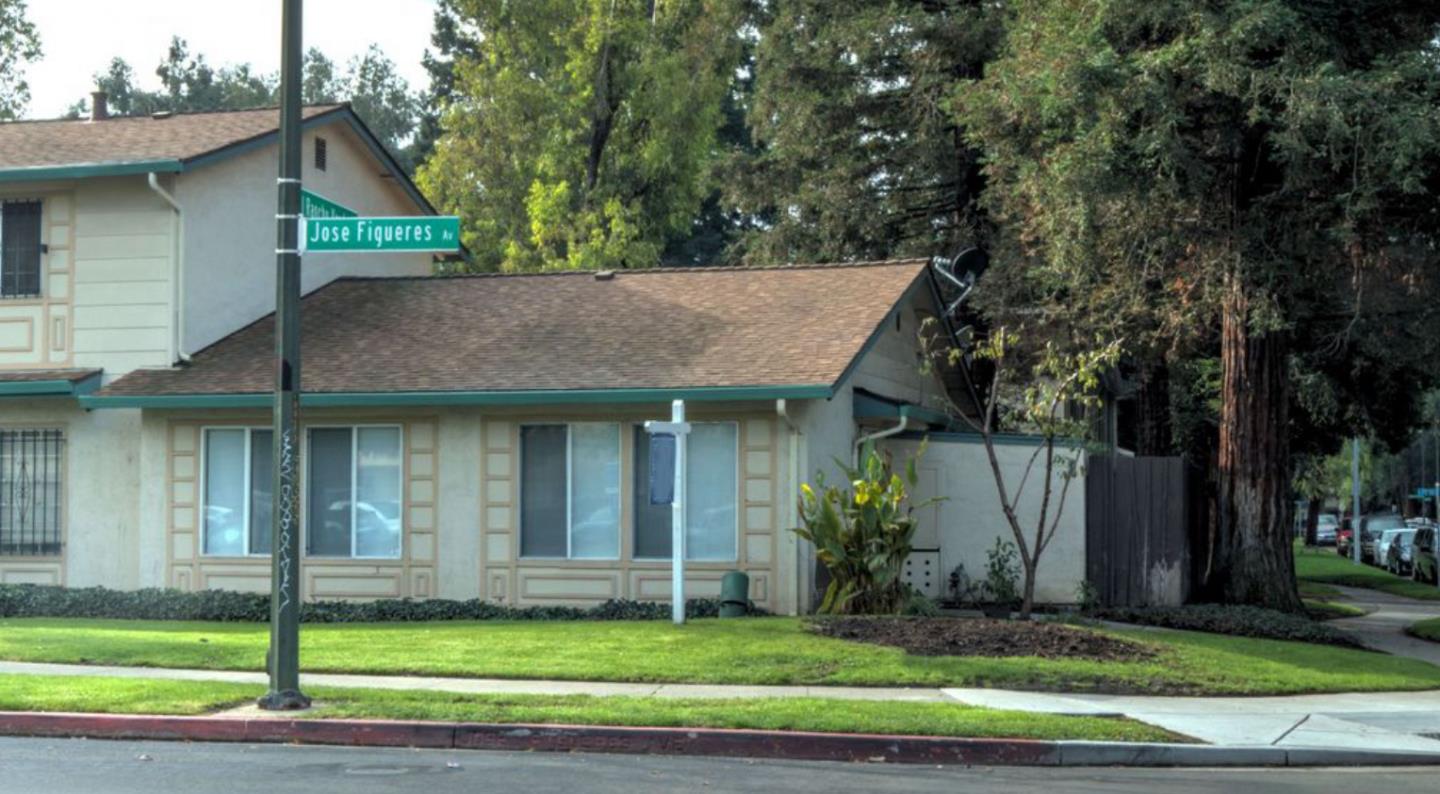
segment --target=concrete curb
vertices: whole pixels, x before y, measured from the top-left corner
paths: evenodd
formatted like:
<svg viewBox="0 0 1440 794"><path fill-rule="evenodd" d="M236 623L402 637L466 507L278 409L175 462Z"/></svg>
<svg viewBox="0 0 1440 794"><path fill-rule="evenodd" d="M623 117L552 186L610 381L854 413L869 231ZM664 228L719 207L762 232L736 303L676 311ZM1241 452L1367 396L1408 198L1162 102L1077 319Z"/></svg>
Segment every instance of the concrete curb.
<svg viewBox="0 0 1440 794"><path fill-rule="evenodd" d="M1221 747L1197 745L955 738L722 729L459 723L403 721L117 715L74 713L0 712L0 735L20 736L306 744L478 750L508 750L709 756L828 761L1011 766L1133 766L1160 767L1400 765L1440 765L1440 754L1274 747Z"/></svg>

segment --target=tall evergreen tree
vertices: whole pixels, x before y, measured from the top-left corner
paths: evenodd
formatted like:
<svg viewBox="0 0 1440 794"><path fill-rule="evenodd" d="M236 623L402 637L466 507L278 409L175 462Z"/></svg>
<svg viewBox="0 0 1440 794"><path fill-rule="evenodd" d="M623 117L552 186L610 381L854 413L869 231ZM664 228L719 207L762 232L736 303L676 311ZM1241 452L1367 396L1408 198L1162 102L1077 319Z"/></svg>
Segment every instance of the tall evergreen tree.
<svg viewBox="0 0 1440 794"><path fill-rule="evenodd" d="M463 217L465 242L482 268L641 267L657 265L668 240L686 235L710 188L723 100L737 64L739 19L734 0L455 0L456 15L482 45L478 54L457 53L452 94L432 156L419 171L418 179L436 204Z"/></svg>
<svg viewBox="0 0 1440 794"><path fill-rule="evenodd" d="M1218 522L1209 564L1214 598L1298 610L1289 541L1292 375L1297 364L1354 388L1344 396L1373 414L1384 406L1350 374L1359 365L1387 375L1408 371L1416 395L1432 377L1440 277L1434 254L1440 217L1434 194L1440 186L1440 52L1440 5L1393 0L1016 0L1002 57L959 94L960 117L987 154L988 200L1007 232L993 283L1014 309L1028 304L1080 329L1109 324L1175 343L1212 340L1219 352Z"/></svg>
<svg viewBox="0 0 1440 794"><path fill-rule="evenodd" d="M981 185L977 156L946 103L956 81L978 77L996 48L1000 18L996 3L975 0L789 0L764 4L756 24L760 33L756 59L756 93L749 120L761 150L729 192L730 202L766 221L743 241L743 256L756 261L829 260L939 254L982 242L986 231L974 204Z"/></svg>

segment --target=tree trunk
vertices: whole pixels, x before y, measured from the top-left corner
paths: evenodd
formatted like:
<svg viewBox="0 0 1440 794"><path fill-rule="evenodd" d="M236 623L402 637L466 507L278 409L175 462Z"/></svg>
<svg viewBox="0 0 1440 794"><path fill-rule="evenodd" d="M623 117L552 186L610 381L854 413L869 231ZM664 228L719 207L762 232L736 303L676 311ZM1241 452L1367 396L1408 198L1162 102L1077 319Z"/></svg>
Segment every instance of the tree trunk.
<svg viewBox="0 0 1440 794"><path fill-rule="evenodd" d="M1289 522L1289 495L1287 345L1283 332L1257 333L1249 327L1250 311L1249 296L1238 278L1231 276L1223 306L1221 350L1222 358L1221 417L1218 458L1219 483L1218 518L1212 576L1218 577L1213 591L1224 601L1298 612L1302 609L1295 581Z"/></svg>
<svg viewBox="0 0 1440 794"><path fill-rule="evenodd" d="M1019 618L1023 620L1029 620L1033 609L1036 580L1036 568L1038 563L1028 559L1023 559L1023 566L1024 579L1023 588L1023 596L1019 614Z"/></svg>
<svg viewBox="0 0 1440 794"><path fill-rule="evenodd" d="M1313 547L1318 545L1318 520L1321 510L1323 497L1311 495L1308 501L1305 525L1305 545Z"/></svg>
<svg viewBox="0 0 1440 794"><path fill-rule="evenodd" d="M1136 454L1142 456L1162 456L1175 454L1173 445L1168 365L1162 358L1145 364L1141 372L1136 396L1137 424Z"/></svg>

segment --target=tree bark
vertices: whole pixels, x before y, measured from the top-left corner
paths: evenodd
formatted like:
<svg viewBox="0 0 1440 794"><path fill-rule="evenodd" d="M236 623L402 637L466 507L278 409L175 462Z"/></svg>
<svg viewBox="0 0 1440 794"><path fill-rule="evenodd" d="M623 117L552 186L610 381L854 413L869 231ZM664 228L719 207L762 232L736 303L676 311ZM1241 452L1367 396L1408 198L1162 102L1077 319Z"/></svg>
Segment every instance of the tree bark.
<svg viewBox="0 0 1440 794"><path fill-rule="evenodd" d="M1174 454L1169 384L1167 363L1162 359L1144 365L1141 371L1136 397L1137 425L1136 454L1142 456L1164 456Z"/></svg>
<svg viewBox="0 0 1440 794"><path fill-rule="evenodd" d="M1318 545L1318 520L1321 510L1323 497L1311 495L1307 503L1307 514L1304 528L1306 545L1313 547Z"/></svg>
<svg viewBox="0 0 1440 794"><path fill-rule="evenodd" d="M1218 578L1213 591L1224 601L1298 612L1302 610L1295 581L1289 522L1289 496L1287 344L1283 331L1258 332L1250 328L1250 296L1240 279L1231 275L1223 304L1221 351L1222 357L1221 418L1218 456L1219 488L1217 534L1211 575Z"/></svg>

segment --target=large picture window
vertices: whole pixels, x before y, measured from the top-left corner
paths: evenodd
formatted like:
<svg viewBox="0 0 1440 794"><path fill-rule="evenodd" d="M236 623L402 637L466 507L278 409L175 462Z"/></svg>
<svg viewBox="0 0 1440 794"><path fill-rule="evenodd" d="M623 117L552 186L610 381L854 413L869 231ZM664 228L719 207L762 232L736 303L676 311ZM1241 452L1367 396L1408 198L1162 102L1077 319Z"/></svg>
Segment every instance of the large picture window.
<svg viewBox="0 0 1440 794"><path fill-rule="evenodd" d="M688 471L686 481L686 559L694 561L732 561L737 559L738 535L738 430L735 422L693 423L687 439ZM648 497L649 437L643 428L636 426L634 437L635 558L640 559L670 558L672 552L672 507L650 505Z"/></svg>
<svg viewBox="0 0 1440 794"><path fill-rule="evenodd" d="M521 557L588 559L615 559L619 558L620 485L620 426L615 423L530 424L521 428L521 464L520 481Z"/></svg>
<svg viewBox="0 0 1440 794"><path fill-rule="evenodd" d="M271 431L266 428L206 428L203 439L203 554L218 556L245 556L271 553L272 463Z"/></svg>
<svg viewBox="0 0 1440 794"><path fill-rule="evenodd" d="M318 427L309 429L306 529L307 553L312 556L395 559L400 557L402 550L402 499L401 430L393 426L363 426L359 427Z"/></svg>
<svg viewBox="0 0 1440 794"><path fill-rule="evenodd" d="M0 201L0 297L33 297L41 294L41 203L37 201Z"/></svg>
<svg viewBox="0 0 1440 794"><path fill-rule="evenodd" d="M0 556L42 556L59 555L62 546L61 529L63 482L62 472L64 436L60 429L17 429L0 431Z"/></svg>

